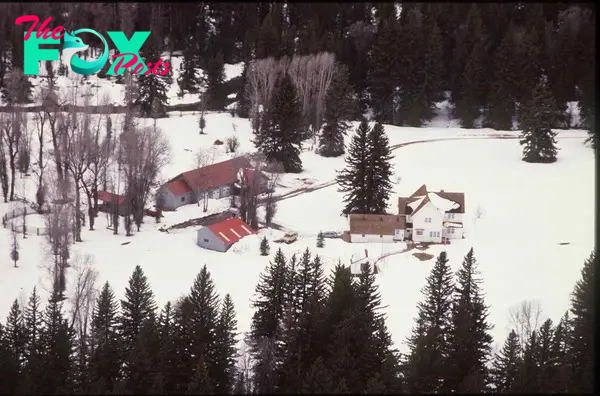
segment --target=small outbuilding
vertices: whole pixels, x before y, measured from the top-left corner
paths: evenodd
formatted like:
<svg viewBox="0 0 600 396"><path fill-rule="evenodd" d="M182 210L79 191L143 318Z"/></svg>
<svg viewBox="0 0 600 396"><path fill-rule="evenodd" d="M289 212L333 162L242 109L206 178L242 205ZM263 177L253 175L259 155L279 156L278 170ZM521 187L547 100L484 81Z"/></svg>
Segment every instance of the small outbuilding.
<svg viewBox="0 0 600 396"><path fill-rule="evenodd" d="M234 217L211 225L200 228L197 232L197 245L203 248L220 252L224 252L228 251L230 247L244 237L250 235L256 234L256 231L254 230L240 218Z"/></svg>
<svg viewBox="0 0 600 396"><path fill-rule="evenodd" d="M119 215L123 216L128 214L128 206L125 200L125 196L112 193L104 191L98 191L97 195L99 203L98 208L100 212L112 213L116 209Z"/></svg>

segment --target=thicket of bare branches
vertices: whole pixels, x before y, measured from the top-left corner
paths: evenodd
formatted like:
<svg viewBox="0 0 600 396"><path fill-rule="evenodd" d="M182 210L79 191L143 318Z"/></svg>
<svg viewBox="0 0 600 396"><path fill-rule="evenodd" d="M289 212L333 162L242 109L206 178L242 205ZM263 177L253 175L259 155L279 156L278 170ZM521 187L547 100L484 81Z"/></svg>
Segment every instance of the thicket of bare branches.
<svg viewBox="0 0 600 396"><path fill-rule="evenodd" d="M126 187L126 198L134 221L139 232L141 226L145 207L151 187L154 185L159 174L160 169L170 161L170 148L169 143L161 129L153 127L134 127L123 130L120 136L120 147L121 167ZM125 216L126 228L128 227L128 216Z"/></svg>
<svg viewBox="0 0 600 396"><path fill-rule="evenodd" d="M527 342L533 331L539 328L543 320L543 315L541 306L538 301L524 301L519 304L510 308L509 314L510 316L510 326L515 330L522 348L524 349Z"/></svg>
<svg viewBox="0 0 600 396"><path fill-rule="evenodd" d="M0 128L2 131L0 134L3 140L3 150L8 158L8 168L10 169L9 196L10 201L14 200L15 188L15 176L17 168L17 159L24 132L27 128L26 117L21 112L11 111L13 112L0 114Z"/></svg>
<svg viewBox="0 0 600 396"><path fill-rule="evenodd" d="M75 255L73 258L71 268L74 272L73 278L73 282L69 287L72 291L69 296L71 307L70 311L71 317L70 327L77 332L81 342L77 345L81 348L85 348L87 344L87 338L95 301L97 296L98 288L97 289L98 272L94 267L93 257L89 255Z"/></svg>
<svg viewBox="0 0 600 396"><path fill-rule="evenodd" d="M214 147L207 148L200 148L195 154L195 164L196 168L202 168L214 164L216 157L216 151ZM199 207L201 198L203 202L203 210L205 213L208 209L208 190L201 191L202 185L197 185L193 186L194 190L195 198ZM204 180L198 180L199 184Z"/></svg>
<svg viewBox="0 0 600 396"><path fill-rule="evenodd" d="M334 74L335 66L335 56L327 51L303 56L283 57L278 60L271 58L260 59L252 62L248 68L247 77L247 87L245 91L250 103L250 115L255 131L260 126L261 108L265 110L269 106L276 80L281 73L288 73L297 91L298 97L301 103L304 117L307 126L311 127L314 137L319 131L323 121L325 98Z"/></svg>

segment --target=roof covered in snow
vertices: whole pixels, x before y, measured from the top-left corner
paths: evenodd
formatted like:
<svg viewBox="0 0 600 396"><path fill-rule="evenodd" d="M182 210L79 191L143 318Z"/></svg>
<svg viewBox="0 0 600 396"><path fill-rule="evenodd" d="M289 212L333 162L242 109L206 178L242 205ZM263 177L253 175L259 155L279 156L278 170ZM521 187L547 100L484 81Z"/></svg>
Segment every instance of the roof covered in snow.
<svg viewBox="0 0 600 396"><path fill-rule="evenodd" d="M465 203L464 193L450 192L446 192L442 190L438 192L429 192L426 185L424 184L409 197L399 197L398 204L399 210L398 215L409 214L414 214L429 203L431 203L439 210L446 213L465 213Z"/></svg>

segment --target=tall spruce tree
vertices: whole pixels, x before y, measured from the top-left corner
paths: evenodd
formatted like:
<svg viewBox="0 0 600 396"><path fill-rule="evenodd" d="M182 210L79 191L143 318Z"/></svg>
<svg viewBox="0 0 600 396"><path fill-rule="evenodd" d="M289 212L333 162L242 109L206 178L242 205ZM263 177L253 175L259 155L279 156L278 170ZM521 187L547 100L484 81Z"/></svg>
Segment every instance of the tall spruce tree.
<svg viewBox="0 0 600 396"><path fill-rule="evenodd" d="M248 62L246 62L243 69L242 73L240 77L240 86L236 96L237 100L236 111L238 117L245 118L249 117L250 102L246 91L248 82L247 77L248 66Z"/></svg>
<svg viewBox="0 0 600 396"><path fill-rule="evenodd" d="M393 173L392 168L391 161L393 157L389 145L389 140L385 133L383 125L377 122L369 132L368 137L368 149L369 155L366 180L367 184L367 190L370 192L367 198L369 213L382 214L386 212L388 202L392 189L391 177Z"/></svg>
<svg viewBox="0 0 600 396"><path fill-rule="evenodd" d="M401 38L399 24L394 13L390 16L380 25L376 34L372 50L368 75L370 96L371 100L370 106L374 112L375 120L382 123L387 123L395 125L399 124L399 120L397 112L397 108L399 100L399 86L400 82L399 67L399 54L397 48L398 42Z"/></svg>
<svg viewBox="0 0 600 396"><path fill-rule="evenodd" d="M555 137L556 133L551 128L556 124L557 114L555 102L551 92L548 88L546 79L543 75L539 80L528 103L524 107L520 115L520 125L522 132L520 143L523 147L523 160L527 162L540 163L551 163L556 161L557 150Z"/></svg>
<svg viewBox="0 0 600 396"><path fill-rule="evenodd" d="M125 297L121 302L121 315L119 319L119 323L123 346L123 350L125 354L129 354L134 348L136 344L138 336L144 323L149 320L155 315L156 305L153 293L151 289L146 276L140 266L136 265L125 290Z"/></svg>
<svg viewBox="0 0 600 396"><path fill-rule="evenodd" d="M353 95L352 88L348 83L348 70L346 66L337 64L325 100L324 123L319 141L319 153L325 157L335 157L345 154L344 138L350 126L347 120L351 117L353 108Z"/></svg>
<svg viewBox="0 0 600 396"><path fill-rule="evenodd" d="M167 88L167 82L164 75L150 73L146 74L142 73L137 76L137 91L133 103L139 110L141 116L157 118L166 117L166 107L168 103ZM156 60L161 59L161 50L157 40L153 40L141 49L141 54L142 58ZM163 68L157 68L158 74ZM157 65L152 65L153 70Z"/></svg>
<svg viewBox="0 0 600 396"><path fill-rule="evenodd" d="M593 392L594 384L594 367L595 333L594 329L595 317L595 272L598 266L598 257L596 251L593 251L590 256L585 262L581 272L581 277L577 282L574 288L571 301L571 328L570 345L572 372L571 376L572 384L570 391L585 393Z"/></svg>
<svg viewBox="0 0 600 396"><path fill-rule="evenodd" d="M103 287L96 303L92 317L90 358L89 362L88 371L91 384L91 393L102 393L111 391L119 379L120 373L120 368L122 359L120 338L118 326L118 304L113 291L108 282L106 282Z"/></svg>
<svg viewBox="0 0 600 396"><path fill-rule="evenodd" d="M215 111L224 110L226 97L224 89L224 81L225 79L223 53L219 53L210 58L206 62L206 91L205 95L206 99L206 109Z"/></svg>
<svg viewBox="0 0 600 396"><path fill-rule="evenodd" d="M41 338L43 322L43 313L41 307L41 300L35 286L24 310L25 342L25 353L26 357L21 379L20 391L25 392L36 392L35 381L44 369L42 358L42 343Z"/></svg>
<svg viewBox="0 0 600 396"><path fill-rule="evenodd" d="M343 201L345 205L342 213L346 215L353 213L368 213L369 208L368 205L370 198L369 194L371 193L367 185L367 178L369 170L369 139L370 129L366 120L363 120L356 130L356 134L351 138L348 155L345 157L346 167L338 173L336 180L340 187L338 191L345 193Z"/></svg>
<svg viewBox="0 0 600 396"><path fill-rule="evenodd" d="M288 287L287 261L281 249L279 249L265 271L261 273L259 282L256 288L257 298L251 303L254 309L248 341L254 358L252 383L254 391L260 393L272 393L277 391L276 386L277 382L276 373L281 360L281 353L278 347L281 337L281 327L283 318L285 298Z"/></svg>
<svg viewBox="0 0 600 396"><path fill-rule="evenodd" d="M186 47L183 53L183 57L180 68L180 73L177 81L179 88L179 93L181 97L186 93L195 94L198 92L198 88L200 84L200 79L196 71L196 63L194 57L194 47L190 45Z"/></svg>
<svg viewBox="0 0 600 396"><path fill-rule="evenodd" d="M418 304L418 316L415 329L409 340L410 351L408 361L407 386L411 392L435 393L441 390L450 348L448 341L450 337L452 298L454 288L451 269L448 263L448 259L445 250L438 257L422 291L424 300Z"/></svg>
<svg viewBox="0 0 600 396"><path fill-rule="evenodd" d="M463 128L473 128L475 120L480 116L488 88L488 74L485 67L488 45L485 37L480 37L474 44L469 56L466 61L461 84L460 98L457 102L454 111L456 116L460 121Z"/></svg>
<svg viewBox="0 0 600 396"><path fill-rule="evenodd" d="M444 386L446 392L481 392L486 389L487 381L487 363L490 356L492 339L489 331L492 327L487 321L488 309L484 301L483 292L480 287L481 281L477 267L477 263L472 249L470 249L457 273L452 308L452 329L450 333L450 349L447 374Z"/></svg>
<svg viewBox="0 0 600 396"><path fill-rule="evenodd" d="M282 164L285 172L290 173L299 173L302 169L302 163L300 158L301 146L303 138L303 130L302 112L296 90L287 72L278 78L274 88L274 96L268 109L261 119L261 125L255 136L254 143L258 150L263 153L268 161L275 161Z"/></svg>
<svg viewBox="0 0 600 396"><path fill-rule="evenodd" d="M511 330L500 352L496 355L490 372L491 376L491 383L494 387L494 391L503 394L516 392L516 383L518 379L519 370L522 364L522 353L519 340L515 331Z"/></svg>
<svg viewBox="0 0 600 396"><path fill-rule="evenodd" d="M236 374L235 366L236 362L237 352L236 348L237 324L235 317L235 308L231 297L228 293L223 300L219 314L215 330L215 375L214 379L215 385L215 392L224 394L231 393L235 382Z"/></svg>
<svg viewBox="0 0 600 396"><path fill-rule="evenodd" d="M4 362L3 367L4 375L7 375L5 385L10 389L17 390L17 385L21 376L21 366L26 355L26 347L25 330L23 317L23 313L16 298L11 307L4 330L4 334L0 334L0 354L4 347Z"/></svg>

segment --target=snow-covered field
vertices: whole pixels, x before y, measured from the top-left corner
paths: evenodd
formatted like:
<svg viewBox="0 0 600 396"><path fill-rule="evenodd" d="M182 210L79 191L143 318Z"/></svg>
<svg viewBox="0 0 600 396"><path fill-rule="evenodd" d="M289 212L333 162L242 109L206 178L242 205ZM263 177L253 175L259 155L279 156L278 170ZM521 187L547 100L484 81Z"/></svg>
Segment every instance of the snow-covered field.
<svg viewBox="0 0 600 396"><path fill-rule="evenodd" d="M486 139L487 136L518 136L518 132L458 128L446 118L447 106L440 104L440 115L425 128L385 127L391 145L424 140L432 141L399 148L394 151L395 192L390 201L390 211L397 211L397 195L408 196L424 183L430 190L463 191L466 197L466 238L445 246L431 246L426 252L436 255L443 249L447 251L453 268L457 269L468 250L473 247L481 269L495 342L502 343L509 329L508 310L523 300L538 300L549 318L557 321L567 308L570 294L584 260L594 246L594 152L584 144L586 133L579 130L561 131L558 136L559 158L555 164L529 164L522 162L518 139ZM159 232L159 228L221 211L228 202L210 200L207 213L194 204L166 214L161 224L148 217L140 232L130 238L107 229L105 215L98 216L95 232L83 231L83 242L75 244L73 257L91 255L99 275L99 284L109 280L118 297L122 297L129 277L137 264L141 265L150 280L159 305L175 299L189 290L194 278L204 264L208 266L220 294L230 293L236 306L240 331L247 331L252 313L250 304L257 281L269 258L259 256L259 242L264 234L271 240L279 238L282 233L271 229L261 230L258 235L245 238L225 254L204 250L195 245L196 226L169 233ZM280 245L286 253L300 252L308 247L323 258L329 269L340 260L348 265L351 256L368 250L370 258L401 250L404 244L349 244L339 240L327 240L324 248L316 249L316 234L320 231L344 231L348 220L340 216L343 196L332 186L280 201L274 222L299 233L299 240L291 245ZM230 158L223 145L213 145L216 139L223 141L234 134L240 141L239 153L254 151L249 120L232 117L224 112L207 114L205 135L199 135L197 114L173 112L157 122L170 141L173 161L161 169L160 182L196 167L195 152L199 149L214 148L217 161ZM404 341L412 326L421 289L434 261L419 261L409 252L381 260L378 279L388 316L387 324L398 347L404 351ZM14 298L26 299L35 284L44 289L46 274L43 264L47 259L45 237L39 236L19 237L20 257L17 269L9 259L10 231L0 227L0 319L5 317ZM296 175L281 175L277 194L334 180L336 171L344 167L343 158L324 158L316 155L308 141L302 156L304 171ZM34 199L35 186L34 175L17 181L17 194ZM123 94L108 81L102 89L118 102ZM27 218L28 227L44 227L42 216L33 215ZM0 202L0 216L22 204ZM229 65L228 78L241 74L241 65ZM179 99L171 92L171 104L196 98ZM71 268L67 277L72 282L77 269ZM271 242L271 253L280 246ZM113 125L118 128L117 115Z"/></svg>

